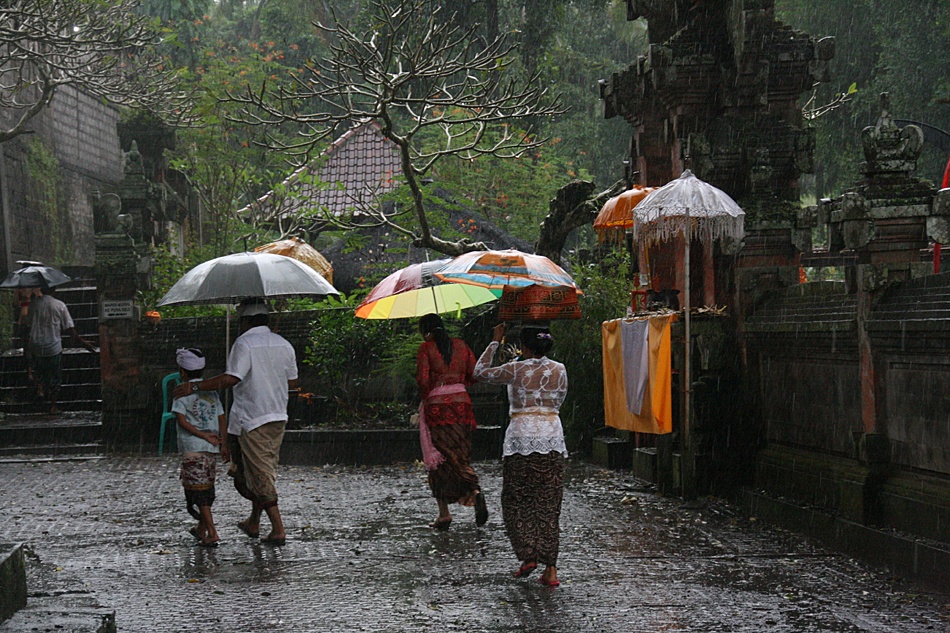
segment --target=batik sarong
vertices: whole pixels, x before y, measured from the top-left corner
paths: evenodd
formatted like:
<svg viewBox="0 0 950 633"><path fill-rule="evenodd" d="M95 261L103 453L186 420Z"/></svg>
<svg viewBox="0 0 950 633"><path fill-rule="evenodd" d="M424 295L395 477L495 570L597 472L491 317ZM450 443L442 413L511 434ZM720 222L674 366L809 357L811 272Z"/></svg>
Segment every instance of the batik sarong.
<svg viewBox="0 0 950 633"><path fill-rule="evenodd" d="M434 426L429 429L432 444L444 458L437 468L428 471L428 481L433 497L449 504L456 503L466 506L474 506L475 494L479 489L479 480L471 464L472 441L475 429L469 425L450 424L448 425Z"/></svg>
<svg viewBox="0 0 950 633"><path fill-rule="evenodd" d="M215 453L185 451L182 457L180 479L185 493L187 510L193 518L200 519L199 507L213 505L215 498L216 461L219 455Z"/></svg>
<svg viewBox="0 0 950 633"><path fill-rule="evenodd" d="M534 453L527 455L516 454L504 457L503 470L503 486L501 499L504 522L508 536L518 560L546 565L556 565L559 551L559 519L563 494L564 457L560 453L553 452L545 454Z"/></svg>

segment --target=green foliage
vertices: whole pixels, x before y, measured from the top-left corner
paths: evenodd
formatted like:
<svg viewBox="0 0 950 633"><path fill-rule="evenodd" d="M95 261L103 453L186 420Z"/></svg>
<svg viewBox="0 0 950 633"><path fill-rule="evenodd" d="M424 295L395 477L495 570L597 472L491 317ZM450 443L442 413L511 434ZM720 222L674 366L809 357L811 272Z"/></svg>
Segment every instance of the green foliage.
<svg viewBox="0 0 950 633"><path fill-rule="evenodd" d="M601 322L624 316L630 301L630 282L626 276L629 269L629 254L619 250L607 255L600 263L573 262L572 273L576 282L585 292L579 300L582 316L579 320L554 322L551 327L556 342L551 356L566 365L569 381L568 394L561 411L566 440L572 449L588 453L593 434L604 426Z"/></svg>
<svg viewBox="0 0 950 633"><path fill-rule="evenodd" d="M196 265L214 257L208 255L210 247L199 248L196 244L191 244L184 257L172 252L165 246L150 248L153 262L151 287L147 290L140 291L139 302L147 311L156 310L158 302L185 273ZM164 317L169 318L219 315L224 315L224 309L219 306L209 305L199 305L197 306L181 306L163 307L159 310Z"/></svg>
<svg viewBox="0 0 950 633"><path fill-rule="evenodd" d="M474 157L448 156L442 159L433 170L433 176L438 185L448 190L460 200L465 200L464 206L473 210L512 235L533 243L538 238L538 227L548 212L548 204L562 185L574 178L590 178L585 171L579 172L573 161L560 152L561 139L555 138L528 153L515 158L500 158L491 154ZM470 227L450 227L463 234L470 231ZM492 131L485 135L490 139L495 135L500 135L500 131ZM527 135L525 131L517 131L516 134Z"/></svg>
<svg viewBox="0 0 950 633"><path fill-rule="evenodd" d="M947 44L950 40L950 4L942 0L923 0L910 7L905 4L881 0L831 0L822 4L804 0L776 0L777 18L816 37L830 35L836 38L835 56L831 63L832 81L815 89L817 105L829 103L842 93L850 93L853 100L815 120L817 148L816 157L817 195L821 197L839 194L859 179L858 167L863 158L860 133L864 127L874 125L880 113L879 93L888 92L891 99L891 115L896 118L923 122L950 131L950 80L950 56ZM918 165L918 175L938 183L948 156L925 144L924 154Z"/></svg>
<svg viewBox="0 0 950 633"><path fill-rule="evenodd" d="M329 297L313 321L311 339L303 361L315 369L319 384L318 391L342 394L352 399L355 389L372 378L386 373L386 368L380 368L381 360L390 356L393 350L401 346L410 334L401 330L397 322L359 319L354 317L354 312L361 299L357 294L339 298Z"/></svg>

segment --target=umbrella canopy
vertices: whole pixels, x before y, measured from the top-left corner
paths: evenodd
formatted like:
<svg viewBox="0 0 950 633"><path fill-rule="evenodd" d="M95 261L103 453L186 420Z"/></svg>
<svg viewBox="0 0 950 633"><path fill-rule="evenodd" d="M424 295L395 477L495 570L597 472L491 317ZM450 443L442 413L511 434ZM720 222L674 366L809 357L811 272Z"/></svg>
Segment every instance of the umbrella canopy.
<svg viewBox="0 0 950 633"><path fill-rule="evenodd" d="M287 256L302 262L314 269L329 282L333 284L333 269L331 263L319 252L299 237L294 236L287 239L281 240L256 247L254 252L263 253L268 253Z"/></svg>
<svg viewBox="0 0 950 633"><path fill-rule="evenodd" d="M234 304L247 297L295 297L312 296L321 297L331 294L339 294L333 286L309 266L287 256L264 253L239 253L213 259L194 267L179 279L159 302L158 306L208 304Z"/></svg>
<svg viewBox="0 0 950 633"><path fill-rule="evenodd" d="M582 318L578 300L579 291L573 287L551 287L536 285L523 287L506 286L499 301L498 315L499 321L544 321Z"/></svg>
<svg viewBox="0 0 950 633"><path fill-rule="evenodd" d="M704 243L709 243L721 237L728 237L739 241L744 235L744 212L728 194L694 176L690 170L685 170L680 177L648 194L633 210L634 222L633 228L635 240L647 244L665 241L678 234L686 235L691 239L697 238Z"/></svg>
<svg viewBox="0 0 950 633"><path fill-rule="evenodd" d="M607 200L595 220L593 226L598 235L600 241L619 240L634 225L633 210L649 193L653 192L656 188L633 185L632 188Z"/></svg>
<svg viewBox="0 0 950 633"><path fill-rule="evenodd" d="M497 295L487 288L466 284L444 283L433 274L449 262L448 258L409 266L392 273L376 285L356 310L356 317L368 319L390 319L419 317L429 313L447 313L487 303L496 299Z"/></svg>
<svg viewBox="0 0 950 633"><path fill-rule="evenodd" d="M7 276L0 284L0 288L14 288L37 287L55 287L72 281L71 278L58 270L44 265L30 265L10 272Z"/></svg>
<svg viewBox="0 0 950 633"><path fill-rule="evenodd" d="M452 260L434 274L441 280L480 286L501 292L506 286L524 287L536 284L549 287L567 287L576 288L574 281L566 271L546 257L513 250L500 250L496 251L476 251L463 254Z"/></svg>

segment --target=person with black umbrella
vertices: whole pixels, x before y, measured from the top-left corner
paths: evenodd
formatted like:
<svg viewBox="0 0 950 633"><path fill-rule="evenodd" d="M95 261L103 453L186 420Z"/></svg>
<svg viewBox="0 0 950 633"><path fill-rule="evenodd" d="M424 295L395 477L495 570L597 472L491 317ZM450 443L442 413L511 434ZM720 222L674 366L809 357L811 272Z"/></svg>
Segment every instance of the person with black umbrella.
<svg viewBox="0 0 950 633"><path fill-rule="evenodd" d="M58 394L62 384L62 333L69 333L76 343L93 353L97 353L96 348L79 335L68 309L64 303L52 296L53 290L44 282L40 287L40 293L32 299L27 312L26 325L28 329L28 338L27 353L32 364L34 376L48 401L50 414L58 414Z"/></svg>

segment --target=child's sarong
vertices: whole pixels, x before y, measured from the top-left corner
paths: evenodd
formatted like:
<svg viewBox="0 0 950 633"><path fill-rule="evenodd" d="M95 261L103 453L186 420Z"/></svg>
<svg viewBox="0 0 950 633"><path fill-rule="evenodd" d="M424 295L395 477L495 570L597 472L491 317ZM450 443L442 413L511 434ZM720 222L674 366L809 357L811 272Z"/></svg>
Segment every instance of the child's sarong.
<svg viewBox="0 0 950 633"><path fill-rule="evenodd" d="M215 453L186 451L182 457L180 477L185 493L188 512L197 519L200 515L196 507L211 506L215 498L215 492L216 462L219 455Z"/></svg>

